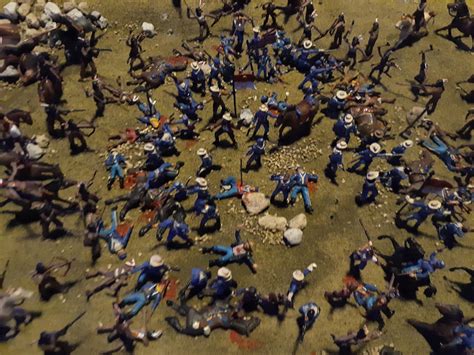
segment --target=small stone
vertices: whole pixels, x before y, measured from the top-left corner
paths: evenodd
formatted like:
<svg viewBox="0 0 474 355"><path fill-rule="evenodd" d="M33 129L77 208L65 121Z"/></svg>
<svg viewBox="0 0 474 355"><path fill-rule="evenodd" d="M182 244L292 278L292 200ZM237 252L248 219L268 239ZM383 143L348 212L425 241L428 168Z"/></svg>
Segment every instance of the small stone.
<svg viewBox="0 0 474 355"><path fill-rule="evenodd" d="M89 13L89 6L87 2L80 2L77 7L82 13L87 14Z"/></svg>
<svg viewBox="0 0 474 355"><path fill-rule="evenodd" d="M3 9L3 13L8 19L15 20L18 18L18 14L19 4L16 2L10 2L4 6Z"/></svg>
<svg viewBox="0 0 474 355"><path fill-rule="evenodd" d="M307 218L305 214L303 213L302 213L292 218L289 222L289 227L292 228L304 230L307 225Z"/></svg>
<svg viewBox="0 0 474 355"><path fill-rule="evenodd" d="M31 5L26 3L24 3L20 5L17 11L20 16L25 17L30 13L31 9Z"/></svg>
<svg viewBox="0 0 474 355"><path fill-rule="evenodd" d="M63 3L63 11L66 13L76 8L76 3L73 1L67 1Z"/></svg>
<svg viewBox="0 0 474 355"><path fill-rule="evenodd" d="M53 18L57 15L60 15L62 12L58 5L53 2L47 2L44 6L44 12L49 18Z"/></svg>
<svg viewBox="0 0 474 355"><path fill-rule="evenodd" d="M41 27L40 22L37 16L33 13L29 13L26 17L25 21L28 27L32 29L38 29Z"/></svg>
<svg viewBox="0 0 474 355"><path fill-rule="evenodd" d="M68 17L74 21L81 21L86 18L85 17L84 15L79 9L75 8L73 9L67 13L67 17Z"/></svg>

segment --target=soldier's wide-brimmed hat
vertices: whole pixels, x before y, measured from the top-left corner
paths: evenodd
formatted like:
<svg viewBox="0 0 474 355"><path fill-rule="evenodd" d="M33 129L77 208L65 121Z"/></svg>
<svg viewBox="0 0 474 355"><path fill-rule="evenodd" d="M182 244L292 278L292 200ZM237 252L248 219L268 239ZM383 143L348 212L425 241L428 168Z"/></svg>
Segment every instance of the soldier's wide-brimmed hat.
<svg viewBox="0 0 474 355"><path fill-rule="evenodd" d="M436 200L431 200L430 202L429 200L428 207L431 209L436 210L440 208L441 208L442 204L440 201Z"/></svg>
<svg viewBox="0 0 474 355"><path fill-rule="evenodd" d="M232 117L230 113L226 113L223 115L223 119L227 121L231 121L232 119Z"/></svg>
<svg viewBox="0 0 474 355"><path fill-rule="evenodd" d="M347 149L348 145L344 140L339 141L336 145L336 148L340 150L344 150Z"/></svg>
<svg viewBox="0 0 474 355"><path fill-rule="evenodd" d="M205 178L199 177L195 179L196 183L201 187L207 187L208 185L207 180Z"/></svg>
<svg viewBox="0 0 474 355"><path fill-rule="evenodd" d="M158 267L163 265L163 260L161 256L156 254L154 255L152 255L149 262L152 267Z"/></svg>
<svg viewBox="0 0 474 355"><path fill-rule="evenodd" d="M220 87L219 89L218 85L213 85L210 87L210 91L216 93L220 92Z"/></svg>
<svg viewBox="0 0 474 355"><path fill-rule="evenodd" d="M199 69L199 65L198 62L195 61L191 63L191 66L192 70L196 70L195 71Z"/></svg>
<svg viewBox="0 0 474 355"><path fill-rule="evenodd" d="M409 148L413 146L413 141L411 140L405 140L402 144L405 148Z"/></svg>
<svg viewBox="0 0 474 355"><path fill-rule="evenodd" d="M377 143L372 143L370 146L369 150L375 154L379 153L381 150L381 148L379 144Z"/></svg>
<svg viewBox="0 0 474 355"><path fill-rule="evenodd" d="M144 146L144 151L147 152L153 152L155 150L155 146L151 143L146 143Z"/></svg>
<svg viewBox="0 0 474 355"><path fill-rule="evenodd" d="M379 172L377 171L371 171L369 172L368 172L366 176L367 180L371 181L376 180L379 176Z"/></svg>
<svg viewBox="0 0 474 355"><path fill-rule="evenodd" d="M298 281L303 281L304 279L304 275L302 271L300 270L295 270L292 275L295 280Z"/></svg>
<svg viewBox="0 0 474 355"><path fill-rule="evenodd" d="M344 118L345 125L346 124L352 124L354 119L352 115L350 114L346 114Z"/></svg>
<svg viewBox="0 0 474 355"><path fill-rule="evenodd" d="M260 33L261 32L260 27L256 26L257 27L253 27L253 32L256 33Z"/></svg>
<svg viewBox="0 0 474 355"><path fill-rule="evenodd" d="M336 98L340 100L345 100L348 96L347 92L343 90L340 90L336 92Z"/></svg>
<svg viewBox="0 0 474 355"><path fill-rule="evenodd" d="M161 140L165 141L166 142L170 142L172 139L172 135L170 133L166 132L165 132L162 137Z"/></svg>
<svg viewBox="0 0 474 355"><path fill-rule="evenodd" d="M303 47L306 49L310 49L313 45L312 41L307 39L307 41L306 39L303 43Z"/></svg>
<svg viewBox="0 0 474 355"><path fill-rule="evenodd" d="M223 278L228 281L232 279L232 271L225 267L222 267L218 269L217 275L222 278Z"/></svg>
<svg viewBox="0 0 474 355"><path fill-rule="evenodd" d="M263 103L260 107L260 111L266 112L268 111L268 107L264 104Z"/></svg>
<svg viewBox="0 0 474 355"><path fill-rule="evenodd" d="M203 148L199 148L197 151L197 155L199 156L203 156L207 154L207 151Z"/></svg>

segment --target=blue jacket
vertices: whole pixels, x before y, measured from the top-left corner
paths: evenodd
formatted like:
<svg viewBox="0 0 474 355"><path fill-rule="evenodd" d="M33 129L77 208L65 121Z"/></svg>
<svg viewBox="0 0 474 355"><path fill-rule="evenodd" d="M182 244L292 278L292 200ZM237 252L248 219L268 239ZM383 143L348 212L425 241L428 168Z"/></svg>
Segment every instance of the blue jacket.
<svg viewBox="0 0 474 355"><path fill-rule="evenodd" d="M111 152L105 162L106 167L109 168L110 168L115 165L121 165L126 163L126 161L123 155L121 154L117 154L114 158L114 156Z"/></svg>
<svg viewBox="0 0 474 355"><path fill-rule="evenodd" d="M318 181L318 177L319 176L305 173L300 174L298 173L294 175L293 175L291 179L294 184L298 186L302 186L307 187L309 182L316 182Z"/></svg>

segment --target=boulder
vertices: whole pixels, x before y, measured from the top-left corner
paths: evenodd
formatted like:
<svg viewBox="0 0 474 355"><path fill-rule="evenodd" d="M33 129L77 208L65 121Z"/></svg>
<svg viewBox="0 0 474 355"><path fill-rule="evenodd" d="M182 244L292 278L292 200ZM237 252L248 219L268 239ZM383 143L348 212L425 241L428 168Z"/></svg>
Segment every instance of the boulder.
<svg viewBox="0 0 474 355"><path fill-rule="evenodd" d="M75 1L67 1L63 3L63 11L66 13L76 8L76 4Z"/></svg>
<svg viewBox="0 0 474 355"><path fill-rule="evenodd" d="M155 27L153 24L147 22L143 22L141 27L143 32L148 36L151 37L155 35L156 34Z"/></svg>
<svg viewBox="0 0 474 355"><path fill-rule="evenodd" d="M254 116L254 115L250 109L246 108L246 109L241 110L240 117L239 117L243 125L248 126L250 126L253 120Z"/></svg>
<svg viewBox="0 0 474 355"><path fill-rule="evenodd" d="M85 17L83 13L79 10L75 8L74 8L65 15L75 22L84 21L85 19Z"/></svg>
<svg viewBox="0 0 474 355"><path fill-rule="evenodd" d="M300 244L301 244L303 236L303 231L299 229L295 228L291 228L287 230L286 230L284 234L284 239L286 243L290 246L296 246Z"/></svg>
<svg viewBox="0 0 474 355"><path fill-rule="evenodd" d="M80 2L77 6L77 8L85 14L88 14L90 12L88 3L86 2Z"/></svg>
<svg viewBox="0 0 474 355"><path fill-rule="evenodd" d="M58 5L53 2L47 2L44 6L44 10L43 10L46 16L50 17L48 18L53 18L56 16L61 14L62 12Z"/></svg>
<svg viewBox="0 0 474 355"><path fill-rule="evenodd" d="M2 72L0 72L0 80L5 80L9 81L12 80L16 80L19 78L20 74L18 70L14 67L13 66L9 66ZM3 61L0 61L0 65L3 65Z"/></svg>
<svg viewBox="0 0 474 355"><path fill-rule="evenodd" d="M307 225L307 218L305 214L303 213L301 213L296 216L289 221L289 227L292 228L304 230Z"/></svg>
<svg viewBox="0 0 474 355"><path fill-rule="evenodd" d="M268 208L270 204L270 199L266 198L264 194L259 192L250 192L252 193L247 193L243 195L242 199L242 203L243 203L247 211L251 215L256 215L263 212Z"/></svg>
<svg viewBox="0 0 474 355"><path fill-rule="evenodd" d="M33 160L39 160L44 154L45 153L43 149L38 145L32 143L28 143L26 146L26 150L28 154L28 157Z"/></svg>
<svg viewBox="0 0 474 355"><path fill-rule="evenodd" d="M36 136L34 136L32 137L34 141L40 148L44 149L48 148L50 142L48 137L44 134Z"/></svg>
<svg viewBox="0 0 474 355"><path fill-rule="evenodd" d="M36 15L33 13L29 13L26 17L25 21L26 23L29 28L38 29L41 27L40 22Z"/></svg>
<svg viewBox="0 0 474 355"><path fill-rule="evenodd" d="M288 224L286 218L268 214L258 219L258 224L265 229L273 231L285 231Z"/></svg>
<svg viewBox="0 0 474 355"><path fill-rule="evenodd" d="M22 17L26 17L31 11L31 5L26 3L24 3L20 5L17 11L20 16Z"/></svg>
<svg viewBox="0 0 474 355"><path fill-rule="evenodd" d="M15 20L18 18L18 14L19 4L16 2L8 2L3 8L3 12L6 17L11 20Z"/></svg>

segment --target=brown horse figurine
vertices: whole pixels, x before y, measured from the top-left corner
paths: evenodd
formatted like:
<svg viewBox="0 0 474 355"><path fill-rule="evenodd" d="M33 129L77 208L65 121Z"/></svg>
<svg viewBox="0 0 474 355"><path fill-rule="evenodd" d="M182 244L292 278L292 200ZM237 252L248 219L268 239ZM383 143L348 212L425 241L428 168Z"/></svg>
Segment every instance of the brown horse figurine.
<svg viewBox="0 0 474 355"><path fill-rule="evenodd" d="M26 111L19 109L14 109L4 113L0 112L0 118L5 117L19 127L21 123L26 123L24 124L32 125L33 121L30 113Z"/></svg>
<svg viewBox="0 0 474 355"><path fill-rule="evenodd" d="M290 106L283 112L279 114L275 123L275 127L280 127L279 132L279 142L281 142L285 128L290 127L291 129L291 133L293 134L299 131L303 126L307 126L311 127L313 120L319 109L320 104L318 99L315 105L311 105L306 101L304 100L296 105ZM298 116L297 110L301 113Z"/></svg>
<svg viewBox="0 0 474 355"><path fill-rule="evenodd" d="M474 51L474 17L469 16L469 11L466 4L455 2L447 5L448 11L453 18L450 24L444 27L437 29L434 33L438 34L443 31L448 30L448 39L454 39L452 32L453 29L456 29L462 33L462 37L471 37L471 51Z"/></svg>

